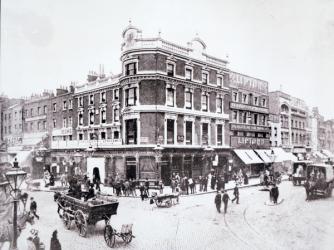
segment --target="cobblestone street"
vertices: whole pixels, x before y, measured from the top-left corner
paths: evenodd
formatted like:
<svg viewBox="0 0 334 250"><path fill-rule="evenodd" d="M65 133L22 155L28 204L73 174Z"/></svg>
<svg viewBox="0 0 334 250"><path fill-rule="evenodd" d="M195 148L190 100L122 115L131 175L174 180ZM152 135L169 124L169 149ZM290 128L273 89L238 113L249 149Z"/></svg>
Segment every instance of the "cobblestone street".
<svg viewBox="0 0 334 250"><path fill-rule="evenodd" d="M330 242L334 224L334 219L324 216L334 209L333 198L325 200L319 200L308 202L304 202L305 194L303 187L292 187L291 182L283 182L280 186L281 197L285 199L279 206L268 206L263 204L269 199L268 192L259 191L260 187L252 187L240 190L240 205L230 203L228 212L225 216L216 212L214 204L214 194L208 194L181 198L180 204L169 208L158 208L154 205L150 205L148 201L143 202L139 199L125 198L119 198L118 215L112 217L112 224L116 229L120 229L123 223L134 223L133 231L136 238L126 247L120 240L117 249L253 249L332 249ZM32 227L38 229L41 240L49 247L52 231L57 229L63 249L107 249L103 236L104 221L97 223L96 227L90 229L88 237L84 238L80 237L73 223L71 230L66 230L56 212L57 207L53 200L53 193L45 192L36 192L32 194L38 202L38 211L41 217ZM25 244L31 226L29 225L19 239L19 249L26 249ZM232 192L228 193L232 199Z"/></svg>

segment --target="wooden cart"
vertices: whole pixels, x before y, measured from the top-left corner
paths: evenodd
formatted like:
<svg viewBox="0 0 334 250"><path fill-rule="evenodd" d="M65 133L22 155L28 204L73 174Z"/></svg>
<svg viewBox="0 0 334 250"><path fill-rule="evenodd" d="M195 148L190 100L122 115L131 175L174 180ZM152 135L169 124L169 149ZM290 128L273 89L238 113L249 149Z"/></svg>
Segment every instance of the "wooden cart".
<svg viewBox="0 0 334 250"><path fill-rule="evenodd" d="M95 225L99 221L104 220L106 224L105 232L104 235L107 245L111 247L114 246L115 236L109 233L110 227L110 222L111 216L117 214L117 209L119 204L118 201L111 198L100 196L95 199L96 200L83 201L63 193L57 193L55 196L55 200L57 201L59 208L59 212L64 224L67 229L70 229L73 223L73 220L75 225L78 230L80 236L87 237L88 225ZM131 235L125 238L128 244L132 239L132 226L131 228ZM124 232L121 236L125 236Z"/></svg>
<svg viewBox="0 0 334 250"><path fill-rule="evenodd" d="M152 198L157 206L158 207L171 207L171 206L176 204L179 203L179 194L164 194L158 195L157 193L153 192L152 194Z"/></svg>

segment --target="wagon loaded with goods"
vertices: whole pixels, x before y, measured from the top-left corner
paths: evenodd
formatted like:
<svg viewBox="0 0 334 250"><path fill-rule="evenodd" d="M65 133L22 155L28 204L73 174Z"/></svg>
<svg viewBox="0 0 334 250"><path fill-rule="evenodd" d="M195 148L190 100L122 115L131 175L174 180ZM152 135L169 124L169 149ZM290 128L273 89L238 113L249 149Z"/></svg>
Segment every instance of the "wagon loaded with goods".
<svg viewBox="0 0 334 250"><path fill-rule="evenodd" d="M64 224L67 229L71 229L73 223L78 230L80 236L85 237L87 236L88 229L88 225L95 225L99 221L104 220L106 225L104 232L104 236L106 243L109 247L114 247L116 240L116 236L121 237L125 243L130 243L133 237L132 232L132 224L123 225L120 234L111 225L111 216L116 215L119 203L117 200L104 196L100 195L94 199L86 201L81 200L64 193L55 193L55 199L58 205L58 212L63 221Z"/></svg>
<svg viewBox="0 0 334 250"><path fill-rule="evenodd" d="M152 202L150 203L156 202L154 203L158 206L156 207L171 207L171 206L176 204L179 203L179 194L161 194L159 195L155 192L153 192L152 195Z"/></svg>

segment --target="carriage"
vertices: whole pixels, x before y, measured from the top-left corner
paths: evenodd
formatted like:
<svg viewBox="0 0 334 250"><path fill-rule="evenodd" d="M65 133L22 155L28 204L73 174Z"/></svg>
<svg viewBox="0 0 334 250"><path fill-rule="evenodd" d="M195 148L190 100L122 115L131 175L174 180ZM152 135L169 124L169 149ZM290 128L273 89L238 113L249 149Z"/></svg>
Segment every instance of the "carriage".
<svg viewBox="0 0 334 250"><path fill-rule="evenodd" d="M326 164L311 164L307 166L307 176L309 180L310 184L310 188L309 193L310 191L311 198L319 197L330 197L332 196L332 192L334 185L334 175L333 166Z"/></svg>
<svg viewBox="0 0 334 250"><path fill-rule="evenodd" d="M104 237L106 242L109 247L113 247L115 244L115 240L116 236L120 237L127 243L131 242L131 241L134 236L132 234L132 224L123 225L120 233L113 229L110 223L112 215L116 215L119 203L115 199L100 195L93 200L83 201L64 193L55 193L55 199L58 204L58 209L61 217L66 228L70 230L73 221L78 231L80 236L85 237L87 236L88 228L89 225L95 225L99 221L104 220L106 225L104 232Z"/></svg>
<svg viewBox="0 0 334 250"><path fill-rule="evenodd" d="M302 185L306 180L306 172L307 166L311 163L307 161L300 161L293 164L293 172L290 178L291 179L294 186L298 185Z"/></svg>
<svg viewBox="0 0 334 250"><path fill-rule="evenodd" d="M163 194L159 195L155 192L153 192L152 195L152 199L158 207L171 207L171 206L176 204L179 203L179 194Z"/></svg>

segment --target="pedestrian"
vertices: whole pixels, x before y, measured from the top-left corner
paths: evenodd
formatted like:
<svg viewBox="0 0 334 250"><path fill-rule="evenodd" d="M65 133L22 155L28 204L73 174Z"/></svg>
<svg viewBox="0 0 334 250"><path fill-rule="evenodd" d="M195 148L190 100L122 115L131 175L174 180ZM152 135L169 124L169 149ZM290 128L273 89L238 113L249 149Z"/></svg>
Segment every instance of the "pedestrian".
<svg viewBox="0 0 334 250"><path fill-rule="evenodd" d="M186 175L184 178L184 182L185 190L186 194L189 195L189 181Z"/></svg>
<svg viewBox="0 0 334 250"><path fill-rule="evenodd" d="M203 192L207 192L208 178L206 175L203 179Z"/></svg>
<svg viewBox="0 0 334 250"><path fill-rule="evenodd" d="M244 179L244 185L248 185L248 177L247 173L244 173L244 177L243 175Z"/></svg>
<svg viewBox="0 0 334 250"><path fill-rule="evenodd" d="M176 185L176 180L174 179L171 180L171 185L172 193L176 192L175 191Z"/></svg>
<svg viewBox="0 0 334 250"><path fill-rule="evenodd" d="M94 183L96 187L95 186L96 190L97 190L101 191L100 186L100 178L94 175L93 182Z"/></svg>
<svg viewBox="0 0 334 250"><path fill-rule="evenodd" d="M39 250L40 248L41 242L40 244L40 239L38 235L38 230L34 229L31 229L30 232L31 236L29 236L27 240L28 240L29 244L29 248L33 249L33 246L35 250Z"/></svg>
<svg viewBox="0 0 334 250"><path fill-rule="evenodd" d="M61 250L61 245L57 237L57 230L55 230L52 234L51 242L50 246L50 250Z"/></svg>
<svg viewBox="0 0 334 250"><path fill-rule="evenodd" d="M215 189L216 181L216 176L214 175L212 175L211 180L211 189L214 190Z"/></svg>
<svg viewBox="0 0 334 250"><path fill-rule="evenodd" d="M279 195L279 190L276 184L275 183L272 189L271 188L272 196L274 204L277 204L277 202Z"/></svg>
<svg viewBox="0 0 334 250"><path fill-rule="evenodd" d="M215 197L215 202L217 211L220 213L221 213L221 206L222 198L221 193L222 192L218 191Z"/></svg>
<svg viewBox="0 0 334 250"><path fill-rule="evenodd" d="M146 194L145 189L145 188L143 184L144 183L140 183L140 189L139 187L140 193L140 195L143 202Z"/></svg>
<svg viewBox="0 0 334 250"><path fill-rule="evenodd" d="M224 193L222 199L224 203L224 214L228 213L227 212L228 202L229 199L230 201L230 198L226 191L224 189Z"/></svg>
<svg viewBox="0 0 334 250"><path fill-rule="evenodd" d="M304 184L305 189L306 193L306 201L309 201L310 199L310 184L309 179L307 179Z"/></svg>
<svg viewBox="0 0 334 250"><path fill-rule="evenodd" d="M163 194L163 191L164 185L161 179L159 182L159 188L160 194Z"/></svg>
<svg viewBox="0 0 334 250"><path fill-rule="evenodd" d="M203 190L203 180L202 176L199 176L198 180L199 184L199 191L202 192Z"/></svg>
<svg viewBox="0 0 334 250"><path fill-rule="evenodd" d="M129 196L130 194L130 184L128 180L125 180L124 185L124 194L125 196Z"/></svg>
<svg viewBox="0 0 334 250"><path fill-rule="evenodd" d="M192 178L191 177L188 179L188 183L190 188L191 194L194 194L194 182Z"/></svg>
<svg viewBox="0 0 334 250"><path fill-rule="evenodd" d="M39 218L39 217L36 212L37 212L37 204L33 197L31 197L30 200L30 213L32 213L38 220Z"/></svg>
<svg viewBox="0 0 334 250"><path fill-rule="evenodd" d="M239 191L237 183L234 188L234 193L233 191L234 198L232 200L232 204L236 199L236 204L239 204Z"/></svg>
<svg viewBox="0 0 334 250"><path fill-rule="evenodd" d="M145 191L148 198L149 196L149 188L150 184L148 178L146 178L145 185Z"/></svg>
<svg viewBox="0 0 334 250"><path fill-rule="evenodd" d="M62 187L66 187L66 177L65 173L62 173L61 178L60 176L61 185Z"/></svg>

